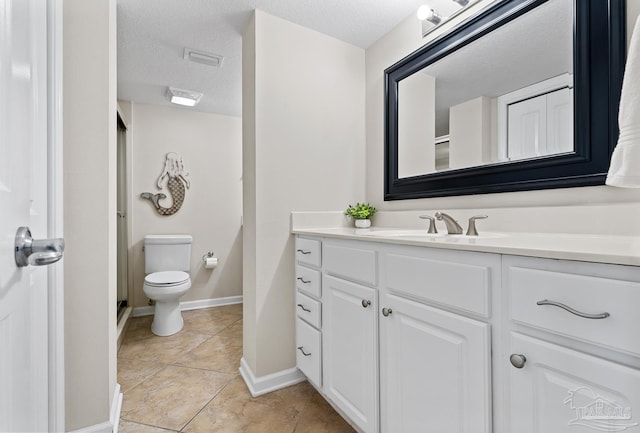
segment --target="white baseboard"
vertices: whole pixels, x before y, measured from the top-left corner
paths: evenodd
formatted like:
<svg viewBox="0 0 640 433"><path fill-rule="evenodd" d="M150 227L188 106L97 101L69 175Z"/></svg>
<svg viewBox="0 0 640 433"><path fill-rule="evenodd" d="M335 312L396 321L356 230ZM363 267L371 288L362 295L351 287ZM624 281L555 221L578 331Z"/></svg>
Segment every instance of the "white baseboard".
<svg viewBox="0 0 640 433"><path fill-rule="evenodd" d="M112 433L118 433L119 424L122 406L123 400L123 393L119 391L121 390L121 386L116 383L116 385L112 402L110 418L110 421L112 425Z"/></svg>
<svg viewBox="0 0 640 433"><path fill-rule="evenodd" d="M193 310L198 309L221 306L236 304L241 304L243 301L243 297L241 296L234 296L219 298L204 299L202 300L186 301L180 302L180 307L181 311ZM132 313L132 317L140 317L154 314L154 306L146 306L144 307L134 307Z"/></svg>
<svg viewBox="0 0 640 433"><path fill-rule="evenodd" d="M69 432L70 433L113 433L113 426L110 421L105 421L105 422Z"/></svg>
<svg viewBox="0 0 640 433"><path fill-rule="evenodd" d="M243 356L241 360L240 373L252 396L255 397L274 391L305 381L307 379L296 367L260 377L256 377Z"/></svg>
<svg viewBox="0 0 640 433"><path fill-rule="evenodd" d="M117 433L119 424L123 395L120 391L121 388L119 384L116 384L112 401L110 416L110 420L97 424L93 425L69 432L70 433Z"/></svg>

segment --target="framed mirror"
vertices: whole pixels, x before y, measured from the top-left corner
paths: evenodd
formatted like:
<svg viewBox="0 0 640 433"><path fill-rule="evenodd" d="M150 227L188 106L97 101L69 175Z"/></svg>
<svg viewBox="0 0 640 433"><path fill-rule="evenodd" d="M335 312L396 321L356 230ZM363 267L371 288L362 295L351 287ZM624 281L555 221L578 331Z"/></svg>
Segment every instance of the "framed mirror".
<svg viewBox="0 0 640 433"><path fill-rule="evenodd" d="M618 136L617 117L626 48L625 19L626 5L624 0L500 0L385 70L385 200L391 200L595 185L604 184L611 154Z"/></svg>

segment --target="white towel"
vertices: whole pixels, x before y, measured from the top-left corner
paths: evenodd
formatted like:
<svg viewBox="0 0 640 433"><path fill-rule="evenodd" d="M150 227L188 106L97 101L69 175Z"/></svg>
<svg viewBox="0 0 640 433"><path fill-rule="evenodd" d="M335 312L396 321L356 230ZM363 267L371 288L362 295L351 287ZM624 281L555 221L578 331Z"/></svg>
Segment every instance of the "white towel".
<svg viewBox="0 0 640 433"><path fill-rule="evenodd" d="M640 16L635 25L628 52L622 89L619 113L619 126L620 132L617 145L613 153L606 183L607 185L630 188L640 188Z"/></svg>

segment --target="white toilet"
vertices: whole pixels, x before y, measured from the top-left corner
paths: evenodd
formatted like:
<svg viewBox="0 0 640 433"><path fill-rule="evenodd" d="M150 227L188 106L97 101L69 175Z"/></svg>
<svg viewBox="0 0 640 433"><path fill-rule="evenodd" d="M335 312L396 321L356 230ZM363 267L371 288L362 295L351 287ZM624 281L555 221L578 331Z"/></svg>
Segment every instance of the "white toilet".
<svg viewBox="0 0 640 433"><path fill-rule="evenodd" d="M144 237L145 269L146 276L144 281L143 290L147 297L155 301L155 313L151 329L153 333L159 336L168 336L179 332L183 327L183 320L180 309L179 300L191 286L191 281L188 273L190 266L192 235L148 235Z"/></svg>

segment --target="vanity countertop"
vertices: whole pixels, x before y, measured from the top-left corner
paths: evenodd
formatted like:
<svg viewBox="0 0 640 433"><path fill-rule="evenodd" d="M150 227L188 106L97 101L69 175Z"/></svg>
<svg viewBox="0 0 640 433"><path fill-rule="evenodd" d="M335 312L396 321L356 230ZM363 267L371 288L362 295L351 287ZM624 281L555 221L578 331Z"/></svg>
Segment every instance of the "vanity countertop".
<svg viewBox="0 0 640 433"><path fill-rule="evenodd" d="M292 228L292 234L337 238L428 247L505 254L615 264L640 266L640 236L542 233L486 232L477 237L449 235L428 235L425 230L379 227L368 229L359 229L343 227L325 228Z"/></svg>

